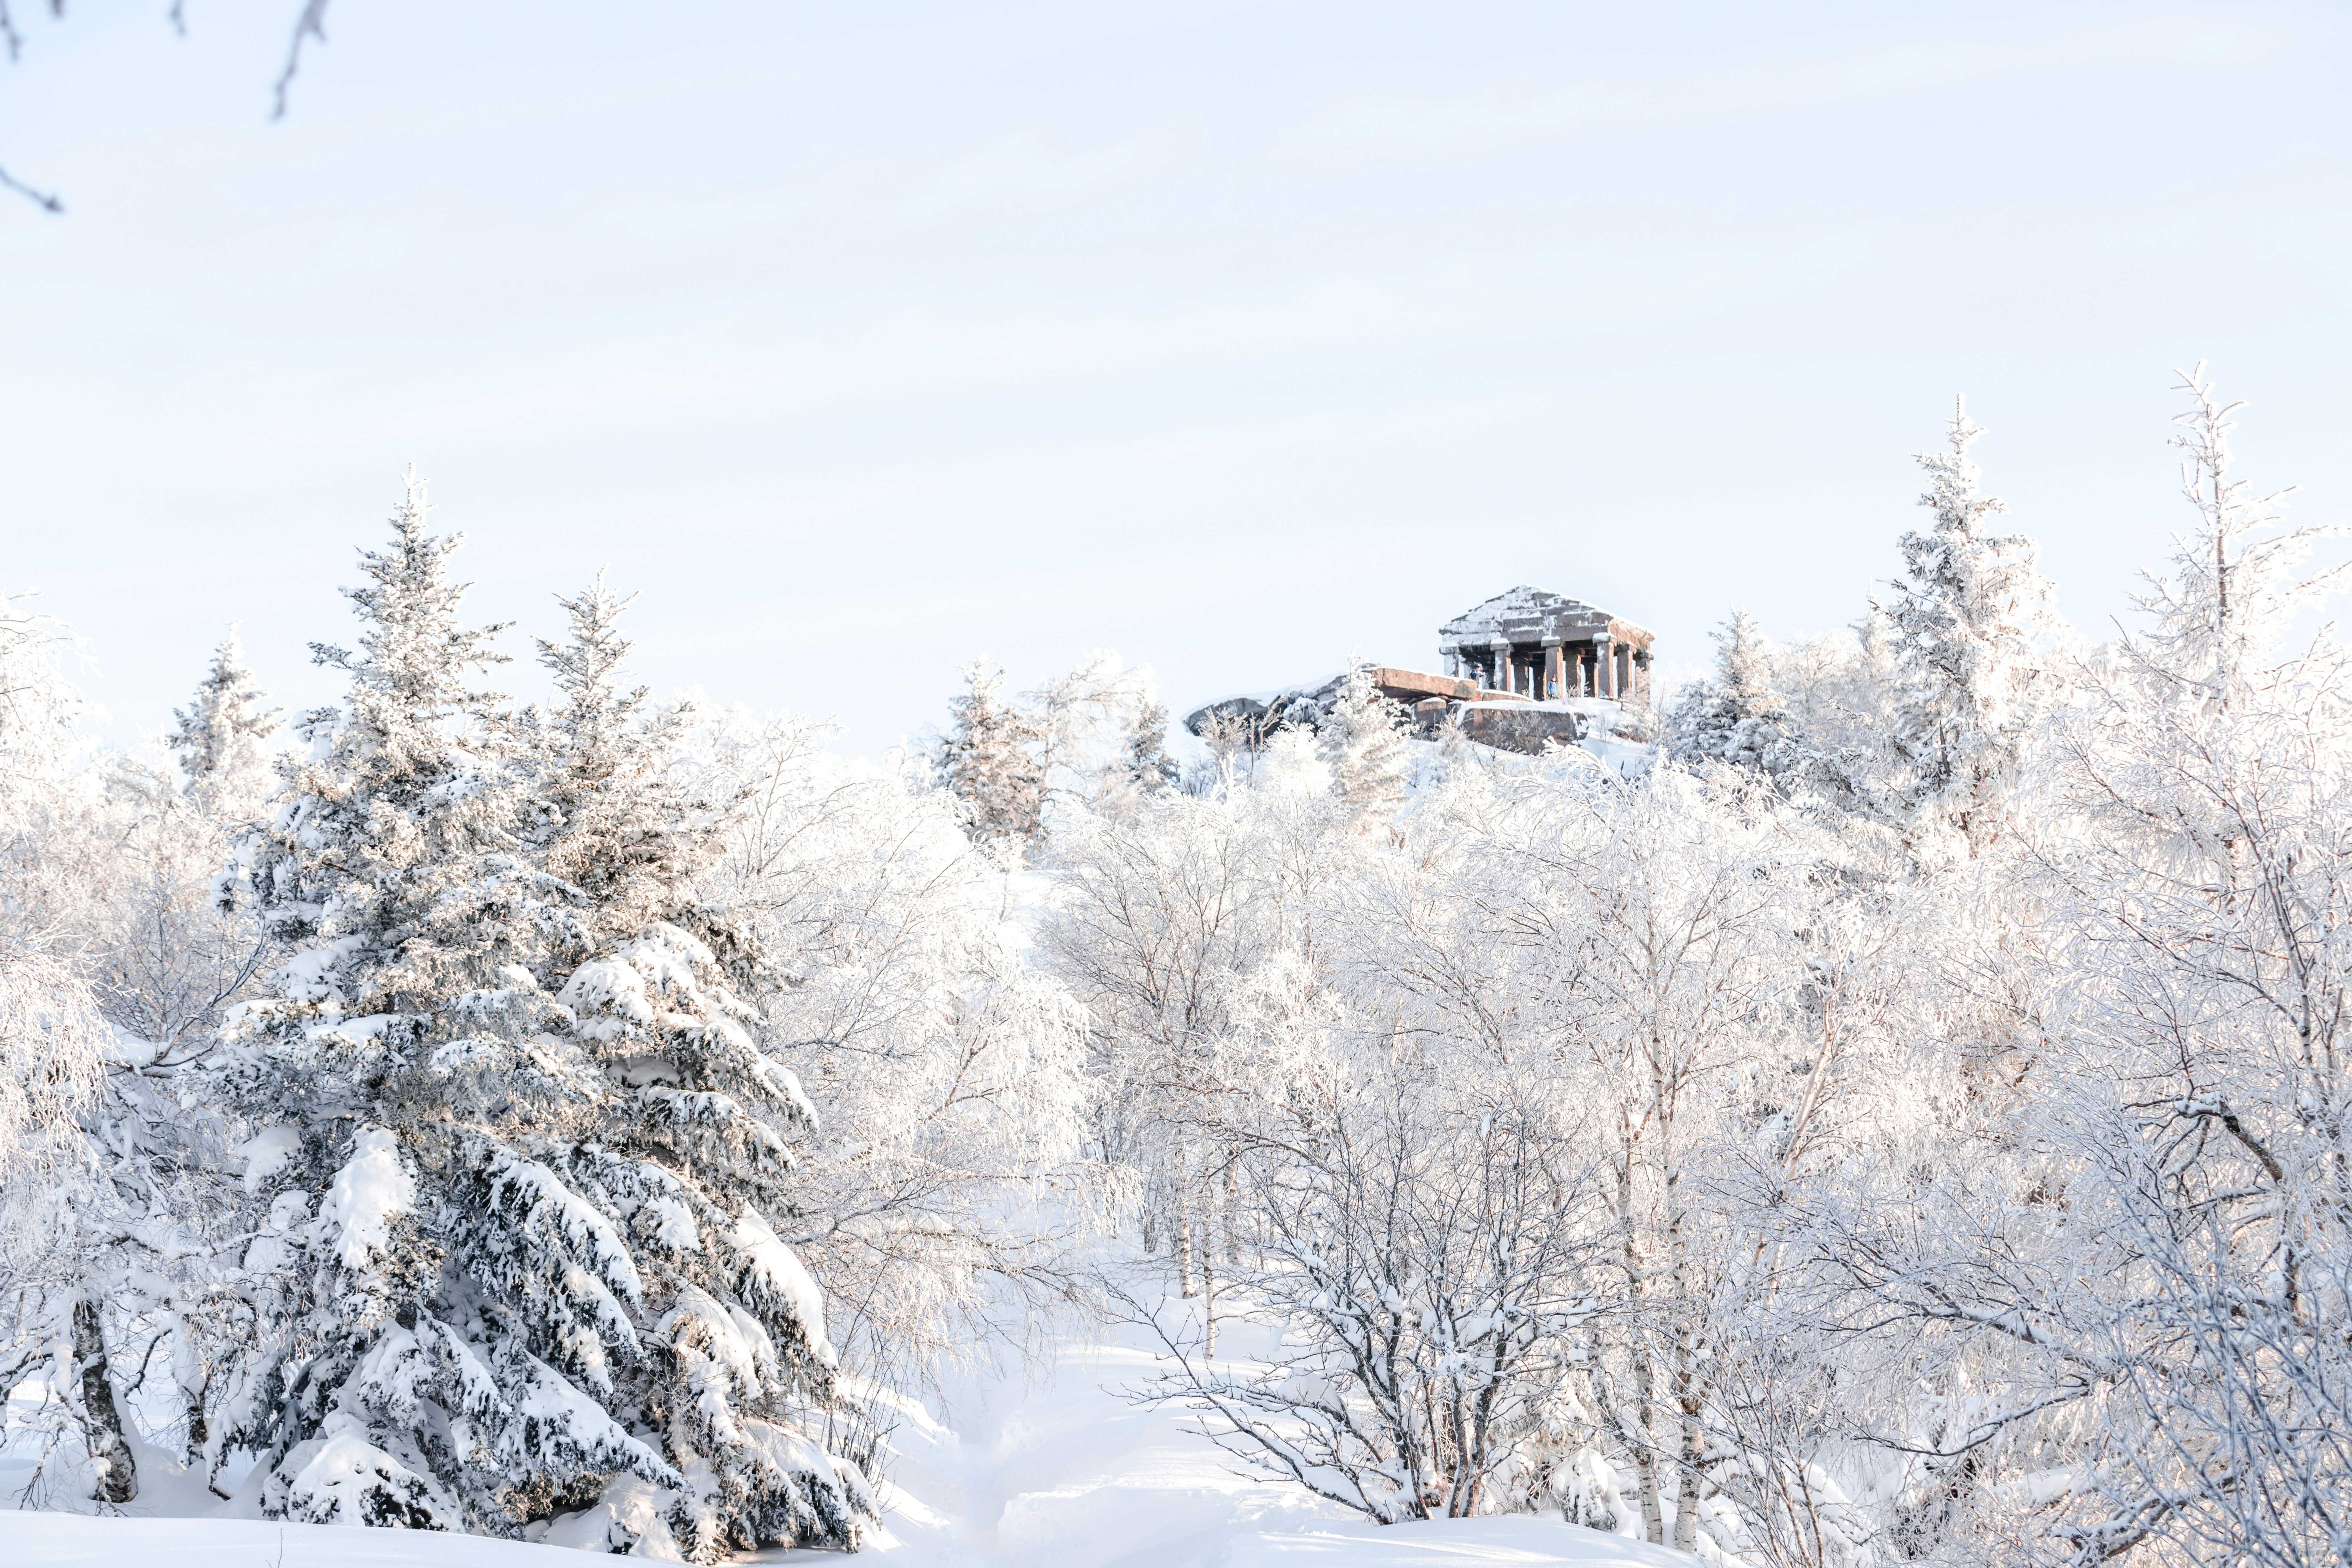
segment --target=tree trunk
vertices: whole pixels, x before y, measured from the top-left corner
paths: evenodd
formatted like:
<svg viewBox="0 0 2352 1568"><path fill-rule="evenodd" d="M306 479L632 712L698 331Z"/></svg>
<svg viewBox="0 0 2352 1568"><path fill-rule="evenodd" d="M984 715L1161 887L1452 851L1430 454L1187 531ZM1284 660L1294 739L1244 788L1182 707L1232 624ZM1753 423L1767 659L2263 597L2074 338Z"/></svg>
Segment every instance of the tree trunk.
<svg viewBox="0 0 2352 1568"><path fill-rule="evenodd" d="M209 1439L209 1426L204 1402L205 1390L187 1391L187 1464L192 1468L203 1460Z"/></svg>
<svg viewBox="0 0 2352 1568"><path fill-rule="evenodd" d="M1652 1360L1646 1349L1637 1348L1634 1353L1637 1395L1639 1400L1642 1432L1635 1452L1639 1500L1643 1515L1644 1540L1653 1544L1664 1545L1665 1538L1656 1461L1655 1427L1655 1391Z"/></svg>
<svg viewBox="0 0 2352 1568"><path fill-rule="evenodd" d="M1652 1544L1664 1544L1655 1447L1655 1389L1653 1363L1647 1346L1641 1342L1638 1319L1635 1342L1631 1347L1641 1430L1624 1434L1633 1452L1645 1540ZM1630 1295L1637 1301L1647 1292L1635 1226L1633 1204L1633 1141L1627 1136L1614 1166L1617 1221L1622 1232L1622 1259Z"/></svg>
<svg viewBox="0 0 2352 1568"><path fill-rule="evenodd" d="M124 1437L109 1370L109 1361L95 1303L85 1297L77 1301L72 1314L73 1351L80 1369L84 1411L90 1455L102 1468L96 1495L99 1500L112 1504L129 1503L137 1494L135 1466Z"/></svg>
<svg viewBox="0 0 2352 1568"><path fill-rule="evenodd" d="M1227 1263L1236 1268L1240 1263L1239 1205L1237 1166L1236 1159L1228 1161L1223 1171L1223 1224L1227 1250Z"/></svg>
<svg viewBox="0 0 2352 1568"><path fill-rule="evenodd" d="M1202 1268L1205 1308L1204 1316L1205 1323L1204 1359L1213 1361L1216 1353L1216 1224L1213 1205L1204 1205Z"/></svg>
<svg viewBox="0 0 2352 1568"><path fill-rule="evenodd" d="M1699 1421L1700 1405L1696 1381L1690 1328L1686 1322L1676 1325L1675 1377L1678 1406L1682 1415L1681 1462L1673 1542L1676 1550L1695 1553L1704 1437Z"/></svg>
<svg viewBox="0 0 2352 1568"><path fill-rule="evenodd" d="M1188 1150L1180 1145L1177 1151L1173 1184L1178 1211L1176 1237L1181 1292L1182 1298L1191 1299L1197 1294L1194 1279L1193 1187Z"/></svg>

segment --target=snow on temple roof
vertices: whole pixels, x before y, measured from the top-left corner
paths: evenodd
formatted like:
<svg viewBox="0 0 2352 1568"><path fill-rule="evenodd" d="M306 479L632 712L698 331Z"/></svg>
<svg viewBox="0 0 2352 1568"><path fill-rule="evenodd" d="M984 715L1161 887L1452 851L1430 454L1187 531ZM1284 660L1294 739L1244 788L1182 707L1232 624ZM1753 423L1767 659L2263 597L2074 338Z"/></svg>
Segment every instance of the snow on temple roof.
<svg viewBox="0 0 2352 1568"><path fill-rule="evenodd" d="M1499 640L1517 645L1540 644L1546 638L1587 642L1605 633L1615 640L1645 649L1653 640L1650 631L1578 599L1521 584L1480 605L1442 626L1440 632L1443 647L1486 647Z"/></svg>

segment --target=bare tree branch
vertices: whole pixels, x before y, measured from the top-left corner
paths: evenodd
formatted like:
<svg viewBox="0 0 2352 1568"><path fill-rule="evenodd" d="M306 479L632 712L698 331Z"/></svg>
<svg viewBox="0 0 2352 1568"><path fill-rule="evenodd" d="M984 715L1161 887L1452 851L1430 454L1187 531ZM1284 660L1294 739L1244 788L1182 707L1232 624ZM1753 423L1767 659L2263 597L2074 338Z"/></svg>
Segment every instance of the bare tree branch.
<svg viewBox="0 0 2352 1568"><path fill-rule="evenodd" d="M4 168L0 168L0 187L16 192L48 212L61 214L65 210L62 202L56 195L43 192L25 184L7 173Z"/></svg>
<svg viewBox="0 0 2352 1568"><path fill-rule="evenodd" d="M283 118L287 110L289 89L296 75L306 38L315 37L322 44L327 42L322 25L330 0L306 0L294 27L284 66L274 85L273 121Z"/></svg>

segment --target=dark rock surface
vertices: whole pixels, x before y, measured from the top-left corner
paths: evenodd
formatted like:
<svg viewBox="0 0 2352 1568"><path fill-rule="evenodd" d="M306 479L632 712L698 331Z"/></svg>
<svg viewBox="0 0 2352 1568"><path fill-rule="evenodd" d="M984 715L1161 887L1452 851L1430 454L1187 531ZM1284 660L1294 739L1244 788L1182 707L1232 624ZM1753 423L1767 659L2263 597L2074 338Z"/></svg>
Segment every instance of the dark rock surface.
<svg viewBox="0 0 2352 1568"><path fill-rule="evenodd" d="M1565 709L1530 703L1484 702L1454 704L1464 738L1499 750L1539 755L1549 743L1572 746L1585 738L1590 730L1585 714Z"/></svg>

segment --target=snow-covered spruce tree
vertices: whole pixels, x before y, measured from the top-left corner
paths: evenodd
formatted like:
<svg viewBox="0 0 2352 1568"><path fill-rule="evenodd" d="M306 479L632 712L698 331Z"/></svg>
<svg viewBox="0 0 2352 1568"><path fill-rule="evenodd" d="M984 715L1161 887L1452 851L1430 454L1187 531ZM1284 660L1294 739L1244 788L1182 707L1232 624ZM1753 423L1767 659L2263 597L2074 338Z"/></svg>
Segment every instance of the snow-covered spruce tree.
<svg viewBox="0 0 2352 1568"><path fill-rule="evenodd" d="M2053 699L2053 669L2045 644L2057 627L2053 586L2037 571L2038 547L2027 535L1990 533L1986 520L2007 510L2004 501L1979 494L1979 472L1968 450L1985 430L1970 423L1957 398L1947 449L1916 455L1931 483L1919 503L1934 512L1933 528L1902 535L1905 571L1885 607L1895 640L1900 696L1893 744L1901 771L1895 804L1919 831L1957 833L1972 858L2000 838L2009 827L2009 800L2032 730Z"/></svg>
<svg viewBox="0 0 2352 1568"><path fill-rule="evenodd" d="M233 626L221 642L189 708L174 710L175 726L164 739L177 755L191 795L215 815L229 815L257 803L272 782L265 744L281 727L280 710L259 707L268 696L244 664L240 641Z"/></svg>
<svg viewBox="0 0 2352 1568"><path fill-rule="evenodd" d="M850 1510L797 1478L826 1466L780 1418L795 1358L824 1359L814 1289L769 1223L785 1151L766 1106L793 1102L790 1083L753 1044L754 1018L723 989L707 943L657 921L637 947L597 957L595 899L532 863L555 855L520 784L532 772L561 774L550 793L588 794L611 760L563 754L535 768L495 696L472 687L496 629L463 627L446 560L460 540L428 533L423 489L412 477L387 549L362 554L370 585L348 592L365 626L358 653L321 647L317 658L351 674L345 706L306 717L309 759L289 764L281 807L246 848L261 917L299 952L275 976L278 998L249 1007L233 1027L225 1079L233 1102L259 1127L248 1178L269 1205L245 1266L270 1307L233 1411L231 1439L261 1453L259 1506L272 1518L513 1533L553 1517L646 1554L676 1550L706 1561L759 1542L853 1538ZM577 652L566 707L611 705L609 645ZM571 970L561 1004L540 983L551 948L593 955ZM559 711L551 731L611 739L610 712ZM740 1173L746 1194L714 1191L711 1167Z"/></svg>
<svg viewBox="0 0 2352 1568"><path fill-rule="evenodd" d="M604 1071L601 1142L575 1146L550 1163L619 1225L644 1289L646 1356L618 1375L621 1405L677 1469L687 1484L657 1492L633 1472L615 1476L593 1508L560 1524L548 1539L647 1552L674 1544L700 1559L776 1540L853 1544L876 1507L857 1468L804 1435L831 1398L835 1362L815 1284L773 1226L799 1214L784 1181L794 1163L785 1137L816 1131L816 1118L794 1074L761 1047L763 1019L744 999L762 980L758 942L748 922L702 899L698 883L724 851L733 797L705 801L678 781L677 751L689 714L682 709L648 710L646 689L619 679L630 644L617 626L625 604L599 583L562 604L572 622L568 642L538 642L561 699L534 727L537 799L548 816L535 837L541 865L580 894L539 963L543 982L572 1016L561 1036Z"/></svg>
<svg viewBox="0 0 2352 1568"><path fill-rule="evenodd" d="M1780 778L1790 774L1803 755L1793 721L1775 687L1772 651L1753 617L1746 610L1738 610L1712 636L1718 645L1715 676L1693 682L1678 694L1667 717L1666 754L1693 767L1719 762Z"/></svg>
<svg viewBox="0 0 2352 1568"><path fill-rule="evenodd" d="M1405 797L1411 758L1402 731L1402 706L1381 695L1373 682L1371 666L1352 660L1348 677L1317 735L1318 752L1330 771L1333 791L1359 813L1368 826L1383 826Z"/></svg>
<svg viewBox="0 0 2352 1568"><path fill-rule="evenodd" d="M541 868L578 891L583 900L577 920L565 925L538 966L552 979L615 936L626 939L690 898L693 877L708 863L718 824L688 787L672 777L670 766L690 713L686 708L654 709L646 687L622 685L622 668L634 644L619 628L619 618L633 600L613 595L601 577L575 597L557 599L570 621L569 640L533 639L560 694L551 710L528 714L535 855Z"/></svg>
<svg viewBox="0 0 2352 1568"><path fill-rule="evenodd" d="M1005 673L982 658L961 670L968 689L951 701L952 727L939 745L936 765L939 779L964 805L973 837L982 842L1026 848L1042 832L1046 768L1037 751L1046 733L1037 720L1004 700Z"/></svg>

